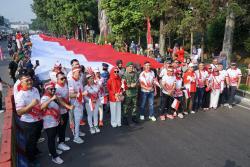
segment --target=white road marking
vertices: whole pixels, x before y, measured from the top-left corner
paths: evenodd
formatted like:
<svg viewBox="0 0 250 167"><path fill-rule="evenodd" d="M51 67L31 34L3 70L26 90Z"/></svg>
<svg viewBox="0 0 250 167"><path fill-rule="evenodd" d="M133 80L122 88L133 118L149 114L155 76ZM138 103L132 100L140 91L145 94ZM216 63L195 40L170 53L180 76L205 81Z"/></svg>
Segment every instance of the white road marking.
<svg viewBox="0 0 250 167"><path fill-rule="evenodd" d="M240 107L241 107L250 111L250 107L247 107L239 104L235 104Z"/></svg>

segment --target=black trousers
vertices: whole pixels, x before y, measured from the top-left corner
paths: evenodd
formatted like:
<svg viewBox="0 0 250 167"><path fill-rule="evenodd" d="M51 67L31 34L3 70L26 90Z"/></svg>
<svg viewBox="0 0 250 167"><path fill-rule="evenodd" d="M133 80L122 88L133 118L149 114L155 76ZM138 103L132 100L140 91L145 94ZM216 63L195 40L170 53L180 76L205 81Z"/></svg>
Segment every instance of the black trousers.
<svg viewBox="0 0 250 167"><path fill-rule="evenodd" d="M223 90L223 91L220 95L219 100L219 104L222 105L226 103L227 103L228 99L228 89L226 86Z"/></svg>
<svg viewBox="0 0 250 167"><path fill-rule="evenodd" d="M36 158L35 157L38 152L37 143L37 142L41 135L41 131L43 127L43 121L41 121L29 123L21 121L20 120L20 125L24 133L26 140L26 144L25 149L28 160L31 162L35 161Z"/></svg>
<svg viewBox="0 0 250 167"><path fill-rule="evenodd" d="M235 86L230 86L228 92L229 97L228 102L231 106L232 105L234 100L235 94L236 96L237 87Z"/></svg>
<svg viewBox="0 0 250 167"><path fill-rule="evenodd" d="M48 140L47 144L48 142L48 146L49 152L52 156L54 158L58 157L58 155L56 151L56 139L58 127L55 127L51 128L45 129L47 136Z"/></svg>
<svg viewBox="0 0 250 167"><path fill-rule="evenodd" d="M209 108L210 104L210 99L211 89L210 91L206 92L208 91L205 91L203 98L202 108Z"/></svg>
<svg viewBox="0 0 250 167"><path fill-rule="evenodd" d="M185 99L184 98L186 97L182 96L180 97L176 97L176 98L180 103L177 113L182 113L185 109Z"/></svg>
<svg viewBox="0 0 250 167"><path fill-rule="evenodd" d="M59 126L58 124L58 129L59 143L61 143L65 142L65 135L67 124L68 124L69 116L68 112L66 113L61 115L61 118L62 122L60 122Z"/></svg>
<svg viewBox="0 0 250 167"><path fill-rule="evenodd" d="M162 93L162 100L161 111L161 115L163 115L167 113L168 114L173 114L173 109L172 111L171 105L173 102L174 98L166 94Z"/></svg>
<svg viewBox="0 0 250 167"><path fill-rule="evenodd" d="M2 91L0 91L0 110L4 109L2 107L2 102L3 104L2 99Z"/></svg>

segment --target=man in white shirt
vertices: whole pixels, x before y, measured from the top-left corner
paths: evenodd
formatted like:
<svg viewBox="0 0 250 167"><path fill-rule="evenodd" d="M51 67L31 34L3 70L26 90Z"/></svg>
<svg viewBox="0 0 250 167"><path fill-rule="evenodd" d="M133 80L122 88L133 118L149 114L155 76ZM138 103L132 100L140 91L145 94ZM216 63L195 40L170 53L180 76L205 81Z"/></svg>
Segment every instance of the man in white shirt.
<svg viewBox="0 0 250 167"><path fill-rule="evenodd" d="M20 88L16 96L15 97L15 102L17 114L20 116L20 123L19 123L24 133L26 140L26 146L25 146L27 157L30 163L34 166L36 158L35 156L40 152L37 148L37 142L41 134L41 132L43 125L42 118L41 116L42 112L40 106L40 96L38 90L32 86L33 83L31 77L27 74L23 74L19 77L20 83L19 88L20 86Z"/></svg>
<svg viewBox="0 0 250 167"><path fill-rule="evenodd" d="M159 86L159 84L157 80L153 71L150 70L151 66L150 62L145 62L144 65L144 71L142 71L139 77L139 80L141 88L141 94L140 101L141 99L140 112L140 120L144 120L145 118L144 119L145 106L148 99L149 105L149 119L153 121L153 122L157 120L156 119L154 115L154 96L155 96L157 92L156 89L156 85Z"/></svg>
<svg viewBox="0 0 250 167"><path fill-rule="evenodd" d="M238 68L237 67L236 63L233 62L228 70L227 69L228 78L229 86L228 84L229 92L229 101L228 99L229 104L229 108L232 108L232 106L236 92L240 85L242 74L240 69Z"/></svg>
<svg viewBox="0 0 250 167"><path fill-rule="evenodd" d="M207 71L204 70L204 63L199 63L198 70L195 71L196 79L196 87L197 87L195 96L194 107L195 112L197 112L200 108L202 104L203 98L205 91L205 85L208 83L206 83L208 75Z"/></svg>
<svg viewBox="0 0 250 167"><path fill-rule="evenodd" d="M212 64L210 64L212 68L212 70L216 68L218 68L218 59L216 58L214 58L212 62Z"/></svg>
<svg viewBox="0 0 250 167"><path fill-rule="evenodd" d="M1 76L0 79L0 113L4 112L3 108L2 107L2 103L3 89L3 85L6 85L10 87L10 85L1 79Z"/></svg>
<svg viewBox="0 0 250 167"><path fill-rule="evenodd" d="M168 68L167 73L168 74L164 75L161 81L161 85L163 89L162 90L162 97L161 114L160 119L163 120L167 119L165 118L174 119L173 114L171 107L171 105L173 101L173 96L176 84L176 79L174 75L174 71L173 68Z"/></svg>
<svg viewBox="0 0 250 167"><path fill-rule="evenodd" d="M227 71L222 68L224 68L222 63L219 63L218 66L219 74L222 79L224 83L223 86L224 84L224 88L221 94L220 93L219 104L221 105L228 106L227 102L228 100L228 92L227 94L228 90L227 86L228 84L228 76Z"/></svg>

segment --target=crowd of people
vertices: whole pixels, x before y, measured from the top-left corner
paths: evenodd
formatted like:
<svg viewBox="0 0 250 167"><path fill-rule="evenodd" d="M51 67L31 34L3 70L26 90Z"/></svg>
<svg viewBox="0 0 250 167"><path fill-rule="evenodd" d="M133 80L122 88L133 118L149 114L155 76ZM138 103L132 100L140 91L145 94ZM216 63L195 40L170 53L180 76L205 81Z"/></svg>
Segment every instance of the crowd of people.
<svg viewBox="0 0 250 167"><path fill-rule="evenodd" d="M26 154L31 164L36 163L36 155L40 153L36 143L41 136L41 133L43 128L47 136L48 149L54 163L61 164L64 162L60 157L61 152L70 150L70 146L66 143L69 139L65 136L68 123L73 135L73 142L80 144L84 143L83 137L87 134L82 132L80 126L88 124L90 134L100 133L103 127L109 124L113 128L135 124L145 121L147 116L150 121L154 122L158 120L163 121L186 117L190 114L194 114L199 111L211 111L215 110L219 107L225 107L232 108L234 97L241 81L241 71L233 61L226 70L223 65L215 58L211 64L206 64L202 62L196 64L186 58L166 60L161 69L153 69L150 62L144 62L143 67L131 62L123 64L122 60L117 60L116 65L110 69L109 64L103 63L101 67L95 69L83 67L78 60L73 58L70 63L72 68L68 72L58 61L54 66L48 75L49 79L42 84L35 74L35 70L39 63L33 66L30 60L30 43L25 50L22 43L20 49L12 54L13 60L10 66L10 75L15 84L13 89L16 108L16 111L19 117L19 123L25 134L26 140ZM159 106L154 105L155 97L159 98ZM15 66L14 71L11 71L11 66ZM24 56L20 59L21 52Z"/></svg>

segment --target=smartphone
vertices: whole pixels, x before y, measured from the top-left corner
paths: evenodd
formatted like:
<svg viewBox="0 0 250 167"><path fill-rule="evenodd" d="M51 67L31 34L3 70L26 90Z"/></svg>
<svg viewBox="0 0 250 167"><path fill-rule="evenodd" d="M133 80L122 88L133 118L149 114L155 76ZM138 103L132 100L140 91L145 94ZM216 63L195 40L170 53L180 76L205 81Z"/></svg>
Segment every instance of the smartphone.
<svg viewBox="0 0 250 167"><path fill-rule="evenodd" d="M39 66L40 65L39 60L36 60L36 66Z"/></svg>

